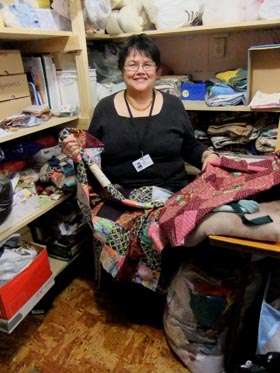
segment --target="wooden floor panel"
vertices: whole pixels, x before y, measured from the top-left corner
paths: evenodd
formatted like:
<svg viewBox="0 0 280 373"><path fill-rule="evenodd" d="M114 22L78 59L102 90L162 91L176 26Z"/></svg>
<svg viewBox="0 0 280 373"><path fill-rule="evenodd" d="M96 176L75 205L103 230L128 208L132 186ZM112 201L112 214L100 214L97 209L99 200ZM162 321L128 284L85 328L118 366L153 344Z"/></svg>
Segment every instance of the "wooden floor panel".
<svg viewBox="0 0 280 373"><path fill-rule="evenodd" d="M133 321L122 308L110 292L98 289L94 282L88 279L77 277L55 299L50 310L44 315L28 315L12 334L0 333L0 373L92 373L102 373L113 372L127 373L134 372L149 373L158 372L173 373L188 372L176 358L167 345L162 327L143 322L141 323Z"/></svg>

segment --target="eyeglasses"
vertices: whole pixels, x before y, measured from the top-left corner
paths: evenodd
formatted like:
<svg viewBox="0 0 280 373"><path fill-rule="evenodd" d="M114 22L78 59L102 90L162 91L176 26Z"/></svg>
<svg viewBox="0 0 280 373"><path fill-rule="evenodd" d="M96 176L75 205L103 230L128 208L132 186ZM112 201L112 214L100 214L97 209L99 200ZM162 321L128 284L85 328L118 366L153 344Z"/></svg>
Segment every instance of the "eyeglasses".
<svg viewBox="0 0 280 373"><path fill-rule="evenodd" d="M127 71L137 71L140 67L141 66L144 71L151 71L155 68L155 64L151 63L138 64L132 63L130 64L124 65Z"/></svg>

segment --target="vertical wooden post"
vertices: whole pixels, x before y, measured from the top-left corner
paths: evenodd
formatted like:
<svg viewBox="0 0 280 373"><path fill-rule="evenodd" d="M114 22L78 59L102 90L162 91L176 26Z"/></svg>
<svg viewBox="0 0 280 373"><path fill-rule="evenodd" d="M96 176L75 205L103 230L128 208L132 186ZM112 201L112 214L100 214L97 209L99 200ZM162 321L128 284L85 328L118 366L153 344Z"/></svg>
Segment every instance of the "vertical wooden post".
<svg viewBox="0 0 280 373"><path fill-rule="evenodd" d="M81 0L70 0L69 2L71 19L72 21L72 30L74 34L78 36L80 44L80 50L76 52L76 62L77 72L78 86L80 102L80 110L81 126L88 126L90 120L93 112L93 100L90 88L89 69L87 49L86 36L84 24L83 11L81 3Z"/></svg>

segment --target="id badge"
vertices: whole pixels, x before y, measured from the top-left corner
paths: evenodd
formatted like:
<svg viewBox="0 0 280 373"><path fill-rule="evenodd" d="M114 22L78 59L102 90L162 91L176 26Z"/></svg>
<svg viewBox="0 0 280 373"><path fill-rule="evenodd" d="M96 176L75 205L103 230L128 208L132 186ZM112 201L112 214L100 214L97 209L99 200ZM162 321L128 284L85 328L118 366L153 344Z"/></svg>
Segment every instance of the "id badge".
<svg viewBox="0 0 280 373"><path fill-rule="evenodd" d="M133 162L132 163L137 172L139 172L145 169L154 164L154 163L151 158L149 154L147 154L142 157L138 159Z"/></svg>

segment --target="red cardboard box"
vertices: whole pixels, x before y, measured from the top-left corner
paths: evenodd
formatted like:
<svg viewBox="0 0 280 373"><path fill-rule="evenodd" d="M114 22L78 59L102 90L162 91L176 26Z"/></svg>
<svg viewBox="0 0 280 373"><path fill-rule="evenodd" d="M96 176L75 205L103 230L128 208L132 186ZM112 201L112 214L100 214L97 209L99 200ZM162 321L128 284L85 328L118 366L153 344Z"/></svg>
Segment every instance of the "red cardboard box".
<svg viewBox="0 0 280 373"><path fill-rule="evenodd" d="M52 275L47 252L46 247L38 244L30 243L37 250L38 254L31 264L11 280L0 287L0 319L9 320L43 285Z"/></svg>

